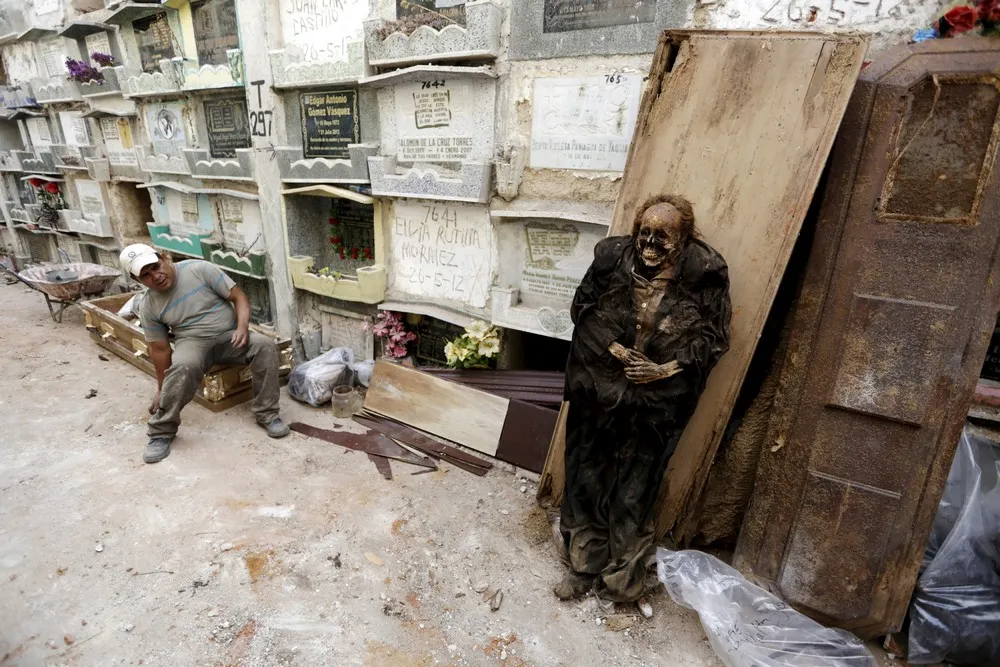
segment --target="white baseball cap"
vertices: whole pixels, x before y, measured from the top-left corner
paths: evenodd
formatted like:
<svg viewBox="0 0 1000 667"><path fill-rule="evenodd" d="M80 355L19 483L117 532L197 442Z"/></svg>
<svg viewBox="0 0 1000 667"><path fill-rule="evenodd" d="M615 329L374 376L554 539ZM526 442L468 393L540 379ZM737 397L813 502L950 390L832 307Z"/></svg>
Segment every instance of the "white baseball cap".
<svg viewBox="0 0 1000 667"><path fill-rule="evenodd" d="M138 277L143 267L155 263L159 261L159 255L155 249L145 244L131 244L123 249L120 254L120 259L121 267L133 276Z"/></svg>

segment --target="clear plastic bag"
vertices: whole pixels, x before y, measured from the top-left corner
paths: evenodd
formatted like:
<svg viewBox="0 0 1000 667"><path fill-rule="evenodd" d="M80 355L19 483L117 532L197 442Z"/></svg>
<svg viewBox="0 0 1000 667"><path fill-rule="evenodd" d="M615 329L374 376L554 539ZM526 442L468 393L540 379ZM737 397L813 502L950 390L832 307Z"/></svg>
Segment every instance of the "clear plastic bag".
<svg viewBox="0 0 1000 667"><path fill-rule="evenodd" d="M288 386L288 393L294 399L317 407L330 401L334 387L351 382L349 365L355 361L353 351L349 348L334 348L313 359L295 366L289 375Z"/></svg>
<svg viewBox="0 0 1000 667"><path fill-rule="evenodd" d="M924 563L911 603L908 650L910 663L923 664L946 661L966 665L1000 665L1000 482L1000 448L973 434L967 425L961 437L925 552Z"/></svg>
<svg viewBox="0 0 1000 667"><path fill-rule="evenodd" d="M660 548L656 555L658 577L676 603L697 611L711 645L727 667L878 667L874 657L857 637L843 630L825 627L793 609L773 595L746 580L741 573L709 554L697 551L672 551Z"/></svg>

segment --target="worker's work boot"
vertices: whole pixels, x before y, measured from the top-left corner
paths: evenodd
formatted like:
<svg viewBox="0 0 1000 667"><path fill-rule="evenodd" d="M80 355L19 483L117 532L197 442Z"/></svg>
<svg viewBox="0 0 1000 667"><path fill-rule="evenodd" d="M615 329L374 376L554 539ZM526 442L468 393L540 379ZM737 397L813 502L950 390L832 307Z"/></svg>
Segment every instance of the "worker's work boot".
<svg viewBox="0 0 1000 667"><path fill-rule="evenodd" d="M143 455L144 462L148 464L154 463L162 460L168 456L172 437L166 436L151 437Z"/></svg>
<svg viewBox="0 0 1000 667"><path fill-rule="evenodd" d="M266 424L264 423L258 422L259 425L266 430L268 436L272 438L281 438L286 436L290 433L290 429L280 418L276 418Z"/></svg>
<svg viewBox="0 0 1000 667"><path fill-rule="evenodd" d="M581 596L588 592L591 588L593 581L593 577L589 575L583 575L573 572L569 572L563 578L554 588L553 591L559 600L571 600Z"/></svg>

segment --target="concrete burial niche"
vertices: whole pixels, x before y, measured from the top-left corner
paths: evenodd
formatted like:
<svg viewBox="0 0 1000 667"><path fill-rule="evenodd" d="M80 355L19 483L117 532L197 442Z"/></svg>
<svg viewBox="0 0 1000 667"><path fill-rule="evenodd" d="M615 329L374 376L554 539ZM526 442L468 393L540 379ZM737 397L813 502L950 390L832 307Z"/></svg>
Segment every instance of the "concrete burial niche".
<svg viewBox="0 0 1000 667"><path fill-rule="evenodd" d="M77 83L78 90L84 99L121 95L121 86L113 64L124 62L123 50L115 33L115 26L100 22L80 20L75 20L66 24L59 34L60 37L73 41L80 56L79 60L95 68L100 73L97 78ZM111 56L115 62L110 65L102 58L94 58L95 53L101 56Z"/></svg>
<svg viewBox="0 0 1000 667"><path fill-rule="evenodd" d="M379 115L377 111L377 96L374 90L360 89L356 86L337 86L298 91L287 91L284 96L286 107L286 135L291 145L275 148L275 154L282 182L304 184L315 183L367 184L369 180L368 158L377 154L379 138Z"/></svg>
<svg viewBox="0 0 1000 667"><path fill-rule="evenodd" d="M31 81L34 96L38 103L45 104L79 101L83 99L77 82L68 79L67 57L80 61L83 57L76 41L55 35L35 42L36 54L36 61L39 65L39 77Z"/></svg>
<svg viewBox="0 0 1000 667"><path fill-rule="evenodd" d="M305 2L301 0L280 0L282 48L269 52L273 86L277 88L291 88L330 84L356 82L366 71L364 52L363 23L368 13L368 0L344 0L334 3Z"/></svg>
<svg viewBox="0 0 1000 667"><path fill-rule="evenodd" d="M141 105L140 113L146 129L147 145L138 147L137 152L142 170L154 174L191 175L191 166L183 151L196 142L197 132L193 119L194 111L182 101L161 101Z"/></svg>
<svg viewBox="0 0 1000 667"><path fill-rule="evenodd" d="M373 359L375 354L374 336L369 331L365 331L365 323L373 320L378 311L374 305L329 298L308 291L298 290L298 311L300 315L300 331L302 338L304 352L307 358L313 358L324 351L340 347L351 348L357 360Z"/></svg>
<svg viewBox="0 0 1000 667"><path fill-rule="evenodd" d="M209 194L208 199L213 212L215 231L213 238L201 240L203 258L227 270L250 278L263 279L267 277L267 258L263 236L260 207L257 196L249 193Z"/></svg>
<svg viewBox="0 0 1000 667"><path fill-rule="evenodd" d="M82 149L84 160L91 178L101 181L124 181L139 182L144 181L146 177L141 167L135 139L138 129L133 105L131 111L125 110L113 112L103 111L93 111L83 114L92 117L96 124L100 145L97 150Z"/></svg>
<svg viewBox="0 0 1000 667"><path fill-rule="evenodd" d="M429 62L495 60L500 53L500 37L503 9L499 2L492 0L474 0L465 4L464 23L447 18L437 11L408 13L400 17L396 11L392 17L377 18L364 22L365 40L370 64L375 67L395 67Z"/></svg>
<svg viewBox="0 0 1000 667"><path fill-rule="evenodd" d="M26 151L15 151L15 155L22 167L22 171L53 176L62 174L56 167L53 151L53 146L57 141L58 136L54 131L48 115L40 115L26 118L21 122L25 131L23 136L27 136L29 145Z"/></svg>
<svg viewBox="0 0 1000 667"><path fill-rule="evenodd" d="M0 120L0 172L17 172L21 171L21 167L20 162L15 153L24 150L24 141L21 134L21 130L18 123L12 120Z"/></svg>
<svg viewBox="0 0 1000 667"><path fill-rule="evenodd" d="M469 67L420 65L364 79L361 85L377 89L381 137L378 156L368 159L373 195L483 203L489 201L494 152L496 73L491 67Z"/></svg>
<svg viewBox="0 0 1000 667"><path fill-rule="evenodd" d="M314 185L287 189L282 192L283 218L287 243L289 271L295 287L318 295L348 301L376 304L384 299L386 292L385 244L383 233L383 206L377 199L354 191L327 185Z"/></svg>
<svg viewBox="0 0 1000 667"><path fill-rule="evenodd" d="M93 154L97 151L94 139L96 128L91 126L92 121L83 117L83 112L79 110L59 111L54 114L61 138L59 143L54 143L51 147L55 163L60 170L68 174L75 172L87 172L87 166L85 162L85 154Z"/></svg>
<svg viewBox="0 0 1000 667"><path fill-rule="evenodd" d="M613 2L597 3L590 0L511 0L510 55L511 60L530 60L591 55L603 55L651 53L655 50L659 33L666 28L686 28L689 14L694 11L695 0L635 0L628 2Z"/></svg>
<svg viewBox="0 0 1000 667"><path fill-rule="evenodd" d="M105 187L100 182L85 178L73 178L67 185L65 195L72 207L59 212L60 216L66 228L70 231L97 237L107 237L114 238L114 230L110 220L108 198L105 191Z"/></svg>
<svg viewBox="0 0 1000 667"><path fill-rule="evenodd" d="M60 175L50 175L34 172L17 176L25 191L19 195L23 205L20 210L13 211L11 215L28 224L30 231L41 233L58 233L70 231L64 220L62 211L70 206L71 198L69 194L67 180ZM42 190L50 191L51 187L56 189L51 194L59 196L57 200L51 203L56 214L55 218L51 217L43 206Z"/></svg>
<svg viewBox="0 0 1000 667"><path fill-rule="evenodd" d="M230 93L226 95L215 94L189 98L183 108L178 108L176 103L163 107L150 107L146 120L154 150L159 153L158 142L165 146L163 154L176 156L178 146L185 165L169 160L164 166L158 162L149 165L153 168L165 167L177 170L169 173L184 173L200 180L253 181L255 176L246 101L244 96L234 96ZM181 137L179 132L171 126L179 113L185 121L185 129L189 136ZM164 122L164 110L168 113Z"/></svg>
<svg viewBox="0 0 1000 667"><path fill-rule="evenodd" d="M185 2L181 0L168 7L160 5L133 5L116 10L107 20L122 25L121 35L128 62L139 64L136 68L117 70L117 78L125 96L138 96L175 94L180 92L240 88L244 86L243 55L239 43L235 0L217 0L213 2Z"/></svg>
<svg viewBox="0 0 1000 667"><path fill-rule="evenodd" d="M495 209L490 212L495 226L500 257L496 278L491 289L493 324L503 327L570 341L574 327L569 314L576 289L593 259L593 247L606 236L611 217L611 206L585 207L573 202L546 201L542 202L527 202L515 209Z"/></svg>
<svg viewBox="0 0 1000 667"><path fill-rule="evenodd" d="M488 209L484 206L413 200L394 200L391 205L391 212L386 221L390 255L389 298L401 302L418 302L437 305L464 315L488 320L490 286L497 268L498 254Z"/></svg>
<svg viewBox="0 0 1000 667"><path fill-rule="evenodd" d="M204 259L202 240L211 240L215 227L212 207L207 195L198 193L195 188L171 182L154 182L143 186L151 191L153 221L147 224L153 247L189 257Z"/></svg>
<svg viewBox="0 0 1000 667"><path fill-rule="evenodd" d="M34 222L29 215L27 206L35 204L35 199L33 189L26 181L21 180L21 173L3 173L3 179L6 198L3 202L3 206L6 216L13 226L30 224Z"/></svg>

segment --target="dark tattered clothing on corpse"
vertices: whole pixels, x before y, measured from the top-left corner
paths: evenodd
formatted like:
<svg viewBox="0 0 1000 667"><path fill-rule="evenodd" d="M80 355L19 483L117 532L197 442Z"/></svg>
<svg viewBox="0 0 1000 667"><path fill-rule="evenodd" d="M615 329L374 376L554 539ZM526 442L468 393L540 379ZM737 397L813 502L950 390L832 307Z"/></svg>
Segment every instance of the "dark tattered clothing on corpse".
<svg viewBox="0 0 1000 667"><path fill-rule="evenodd" d="M561 509L561 531L571 567L578 574L596 576L595 591L604 598L623 602L634 600L644 593L647 557L654 547L654 523L660 486L669 460L697 404L710 370L728 348L731 310L727 264L717 252L699 239L689 240L678 259L672 279L659 276L646 282L633 272L636 254L631 237L612 237L597 243L594 261L577 290L571 312L575 327L567 366L565 395L570 404L567 421L564 498ZM628 381L623 364L607 350L613 342L639 350L658 365L677 360L682 370L669 378L641 385Z"/></svg>

